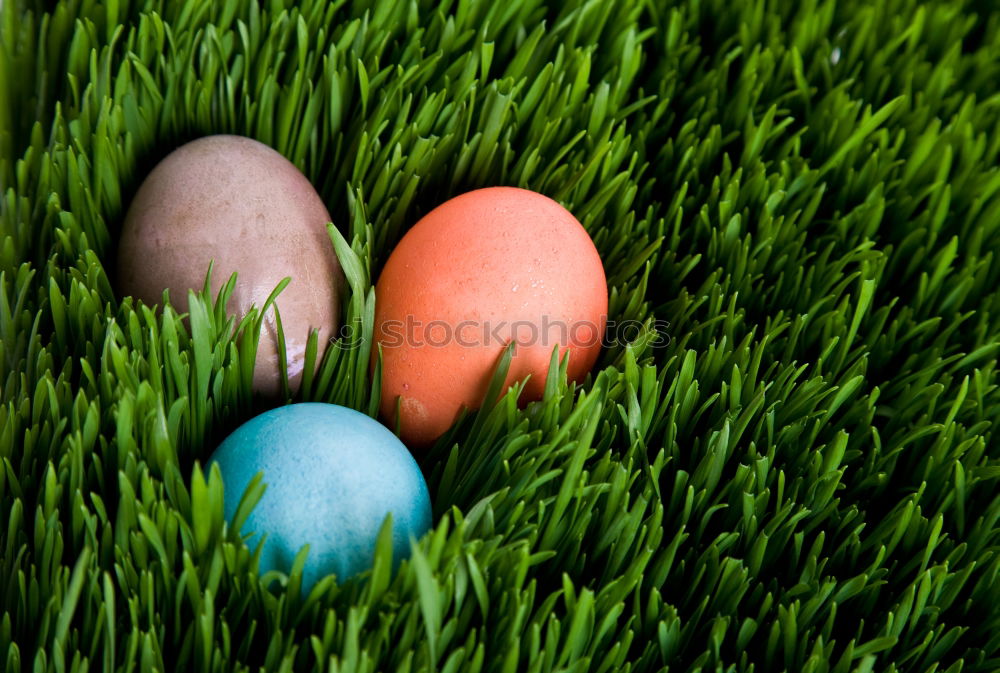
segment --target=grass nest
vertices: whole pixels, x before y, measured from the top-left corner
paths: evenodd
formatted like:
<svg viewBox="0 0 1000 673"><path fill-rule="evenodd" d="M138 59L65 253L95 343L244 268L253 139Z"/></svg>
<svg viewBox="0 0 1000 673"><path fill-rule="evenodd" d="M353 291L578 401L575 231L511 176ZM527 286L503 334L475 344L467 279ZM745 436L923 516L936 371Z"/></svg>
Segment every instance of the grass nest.
<svg viewBox="0 0 1000 673"><path fill-rule="evenodd" d="M543 0L219 0L0 0L0 673L114 671L746 672L990 672L1000 670L1000 454L994 431L1000 412L997 364L1000 328L1000 14L976 1ZM111 275L123 213L143 176L184 140L221 131L255 137L288 157L316 186L337 225L332 234L349 278L343 315L359 329L330 349L294 399L332 402L375 413L377 397L359 341L372 336L373 280L403 231L436 204L471 188L503 184L531 188L563 202L589 230L608 269L611 319L637 328L604 352L590 379L575 385L556 375L542 400L521 409L504 389L418 458L432 492L435 526L395 574L383 549L363 578L300 592L301 566L269 590L260 580L255 557L223 519L219 474L200 468L223 435L263 407L250 393L252 340L206 290L192 298L190 318L116 296Z"/></svg>

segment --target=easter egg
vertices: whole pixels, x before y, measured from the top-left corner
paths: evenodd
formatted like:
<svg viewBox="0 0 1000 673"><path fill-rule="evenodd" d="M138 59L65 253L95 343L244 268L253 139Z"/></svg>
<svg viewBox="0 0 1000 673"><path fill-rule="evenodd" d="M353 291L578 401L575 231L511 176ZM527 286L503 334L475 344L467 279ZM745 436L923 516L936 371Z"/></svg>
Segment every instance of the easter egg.
<svg viewBox="0 0 1000 673"><path fill-rule="evenodd" d="M506 381L507 385L530 376L520 402L541 398L553 350L558 347L561 358L568 354L568 377L575 382L585 377L599 356L608 308L607 282L599 254L585 229L570 212L549 197L524 189L497 187L467 192L433 209L408 231L390 255L376 285L375 337L381 346L383 358L381 412L386 422L395 427L397 415L401 437L411 446L425 446L440 436L455 420L463 408L476 409L481 405L491 377L507 343L516 342Z"/></svg>
<svg viewBox="0 0 1000 673"><path fill-rule="evenodd" d="M310 545L302 580L306 589L331 572L342 581L372 566L377 537L387 515L392 514L393 559L398 560L409 555L411 538L419 538L431 527L431 505L428 490L418 465L400 440L387 428L363 413L337 405L318 403L300 403L275 408L250 419L228 436L209 459L219 466L224 484L224 513L230 522L247 486L257 473L262 473L267 488L241 530L255 549L265 535L260 562L261 573L276 569L289 573L296 555L305 544Z"/></svg>
<svg viewBox="0 0 1000 673"><path fill-rule="evenodd" d="M319 361L324 347L338 327L340 267L326 229L330 216L310 182L291 162L264 144L245 137L216 134L182 145L159 163L145 179L131 203L124 222L119 245L117 282L119 291L151 305L159 303L166 288L175 310L188 311L188 289L200 290L213 260L211 287L213 299L234 271L239 277L226 309L240 319L254 305L260 309L279 281L290 275L291 281L276 300L284 336L288 378L293 391L297 388L303 372L306 347L310 329L318 329ZM279 394L281 385L276 318L272 308L264 317L252 381L254 390L267 396Z"/></svg>

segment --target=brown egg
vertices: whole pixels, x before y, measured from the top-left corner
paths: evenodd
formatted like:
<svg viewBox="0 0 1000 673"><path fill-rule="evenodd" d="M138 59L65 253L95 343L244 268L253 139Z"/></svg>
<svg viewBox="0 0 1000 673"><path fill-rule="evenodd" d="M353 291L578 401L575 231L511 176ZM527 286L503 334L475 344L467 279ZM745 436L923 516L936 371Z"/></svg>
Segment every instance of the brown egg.
<svg viewBox="0 0 1000 673"><path fill-rule="evenodd" d="M118 256L118 284L121 295L131 295L149 305L161 303L163 290L168 288L170 301L177 311L188 311L187 290L202 288L211 260L215 260L210 287L214 297L235 271L239 278L227 309L240 318L254 305L260 308L278 283L288 275L292 280L276 300L283 327L289 383L295 391L301 379L309 330L318 329L320 356L337 329L341 270L325 226L331 217L310 182L291 162L264 144L245 137L218 134L196 140L178 148L157 165L142 184L130 206L123 226ZM280 369L275 316L272 309L265 318L255 363L253 389L270 397L280 393Z"/></svg>

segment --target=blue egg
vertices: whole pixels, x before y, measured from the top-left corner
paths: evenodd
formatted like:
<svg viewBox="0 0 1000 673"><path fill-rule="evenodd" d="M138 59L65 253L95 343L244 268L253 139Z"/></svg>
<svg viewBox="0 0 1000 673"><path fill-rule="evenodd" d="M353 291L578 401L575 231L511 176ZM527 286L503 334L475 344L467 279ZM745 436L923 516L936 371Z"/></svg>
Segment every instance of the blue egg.
<svg viewBox="0 0 1000 673"><path fill-rule="evenodd" d="M254 534L249 543L253 549L267 535L261 554L261 573L274 569L289 572L297 553L307 543L310 547L302 581L307 591L316 581L333 572L340 581L371 568L378 534L386 516L391 513L394 561L409 556L411 538L420 538L431 527L431 507L428 489L419 467L402 442L382 424L357 411L333 404L299 403L272 409L244 423L223 441L209 461L219 464L225 487L224 507L226 518L231 521L248 483L260 471L268 488L242 528L242 535Z"/></svg>

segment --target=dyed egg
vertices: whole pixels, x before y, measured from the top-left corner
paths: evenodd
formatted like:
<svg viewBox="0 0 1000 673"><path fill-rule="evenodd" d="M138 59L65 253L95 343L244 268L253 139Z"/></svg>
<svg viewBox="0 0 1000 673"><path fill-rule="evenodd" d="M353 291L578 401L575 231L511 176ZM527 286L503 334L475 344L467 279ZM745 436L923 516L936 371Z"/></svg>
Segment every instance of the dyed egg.
<svg viewBox="0 0 1000 673"><path fill-rule="evenodd" d="M202 288L211 260L215 260L210 287L214 297L235 271L239 279L226 309L241 318L253 304L260 308L278 283L288 275L292 280L276 300L284 332L288 378L294 391L303 374L305 350L310 329L317 329L321 349L334 335L338 324L340 267L326 229L330 216L319 196L304 175L278 152L250 138L227 135L204 137L181 146L160 162L143 182L129 208L122 231L118 257L118 284L120 292L152 305L160 302L164 288L170 291L170 302L179 312L187 311L187 290ZM281 385L276 321L273 309L265 317L254 370L253 390L269 396L279 394Z"/></svg>
<svg viewBox="0 0 1000 673"><path fill-rule="evenodd" d="M301 403L274 408L245 422L223 441L209 461L219 465L224 485L224 510L227 520L232 520L245 489L255 475L261 471L267 488L240 532L251 536L249 544L255 547L266 533L260 564L261 573L276 569L288 573L298 552L306 544L310 545L302 581L307 590L318 580L332 572L341 581L371 567L378 534L387 514L392 514L393 560L408 556L411 538L419 538L431 527L431 505L427 487L417 463L396 436L377 421L357 411L337 405L318 403Z"/></svg>
<svg viewBox="0 0 1000 673"><path fill-rule="evenodd" d="M515 350L506 381L508 385L530 375L521 402L541 398L554 346L562 355L569 353L568 376L580 381L593 366L600 352L608 307L608 291L602 263L590 236L570 212L548 197L523 189L499 187L472 191L445 202L424 217L407 232L389 258L376 285L375 333L383 354L381 413L388 423L394 426L398 407L400 434L409 445L424 446L438 438L455 420L462 408L475 409L481 405L490 379L507 343L515 341Z"/></svg>

